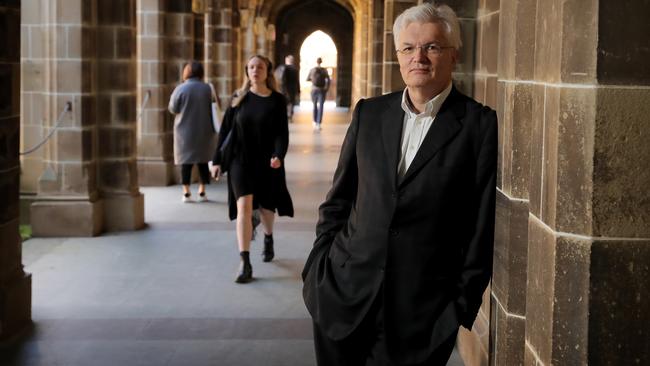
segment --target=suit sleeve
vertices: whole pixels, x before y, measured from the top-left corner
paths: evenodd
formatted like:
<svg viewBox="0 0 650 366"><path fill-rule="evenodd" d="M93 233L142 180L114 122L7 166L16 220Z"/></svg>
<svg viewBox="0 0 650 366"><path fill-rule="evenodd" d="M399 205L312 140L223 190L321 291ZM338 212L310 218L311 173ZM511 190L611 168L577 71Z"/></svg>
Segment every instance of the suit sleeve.
<svg viewBox="0 0 650 366"><path fill-rule="evenodd" d="M476 204L478 208L474 233L465 251L465 256L458 287L459 291L459 296L455 302L460 324L470 330L480 307L482 300L482 296L489 282L492 272L493 245L494 241L496 181L497 145L497 121L496 112L486 107L481 114L481 131L482 141L478 151L477 168L474 195Z"/></svg>
<svg viewBox="0 0 650 366"><path fill-rule="evenodd" d="M319 206L319 218L316 229L316 239L311 253L302 272L303 281L310 268L315 253L330 246L337 233L343 228L349 218L351 210L356 198L358 184L356 148L360 112L363 100L359 100L353 113L353 119L347 131L342 147L332 186L326 197L325 201Z"/></svg>

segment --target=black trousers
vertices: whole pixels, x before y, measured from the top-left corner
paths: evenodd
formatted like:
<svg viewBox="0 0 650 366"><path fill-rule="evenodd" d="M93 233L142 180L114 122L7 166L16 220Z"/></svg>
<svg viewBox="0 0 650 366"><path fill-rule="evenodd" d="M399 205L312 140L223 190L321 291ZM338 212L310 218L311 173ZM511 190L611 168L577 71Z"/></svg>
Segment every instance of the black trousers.
<svg viewBox="0 0 650 366"><path fill-rule="evenodd" d="M398 366L388 356L385 333L383 323L383 298L380 294L373 304L367 315L358 327L346 338L340 341L331 340L318 325L314 322L314 335L317 363L320 366ZM455 345L457 332L456 332L439 346L425 362L399 366L446 366Z"/></svg>
<svg viewBox="0 0 650 366"><path fill-rule="evenodd" d="M196 163L199 172L200 180L201 184L209 184L210 180L210 174L208 166L208 163ZM192 169L194 164L182 164L181 169L181 176L183 185L189 185L191 181L191 177Z"/></svg>

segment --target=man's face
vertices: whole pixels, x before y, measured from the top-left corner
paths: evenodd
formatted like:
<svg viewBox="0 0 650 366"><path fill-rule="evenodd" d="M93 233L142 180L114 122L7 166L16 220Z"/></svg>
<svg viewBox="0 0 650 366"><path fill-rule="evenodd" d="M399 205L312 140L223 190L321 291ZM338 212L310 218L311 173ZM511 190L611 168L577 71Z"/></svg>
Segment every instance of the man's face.
<svg viewBox="0 0 650 366"><path fill-rule="evenodd" d="M401 50L407 47L416 47L414 52L409 55L398 52L398 60L402 77L405 83L409 89L420 89L437 93L449 85L457 58L457 51L453 48L442 48L439 54L428 52L419 46L435 44L441 47L450 47L443 25L438 23L422 23L414 22L407 25L399 35L397 49Z"/></svg>

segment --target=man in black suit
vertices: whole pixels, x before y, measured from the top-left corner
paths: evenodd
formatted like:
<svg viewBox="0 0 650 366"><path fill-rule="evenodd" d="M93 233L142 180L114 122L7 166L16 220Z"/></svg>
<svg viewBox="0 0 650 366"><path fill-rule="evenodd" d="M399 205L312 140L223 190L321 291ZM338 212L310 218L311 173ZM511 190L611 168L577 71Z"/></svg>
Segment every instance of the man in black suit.
<svg viewBox="0 0 650 366"><path fill-rule="evenodd" d="M316 354L319 365L445 365L452 352L459 326L471 328L481 303L483 293L491 277L492 263L496 180L497 124L495 112L457 91L452 84L452 74L461 44L457 17L451 8L427 3L408 9L395 20L394 35L400 69L406 90L357 102L342 148L332 187L320 208L316 240L303 271L303 297L314 322Z"/></svg>

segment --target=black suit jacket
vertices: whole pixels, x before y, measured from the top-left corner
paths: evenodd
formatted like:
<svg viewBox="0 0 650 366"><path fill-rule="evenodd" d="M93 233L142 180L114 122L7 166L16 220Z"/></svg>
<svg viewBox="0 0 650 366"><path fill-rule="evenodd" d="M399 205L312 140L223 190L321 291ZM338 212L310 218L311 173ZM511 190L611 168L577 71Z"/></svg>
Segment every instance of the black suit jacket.
<svg viewBox="0 0 650 366"><path fill-rule="evenodd" d="M363 318L378 293L383 294L386 335L389 354L395 361L420 363L461 325L470 329L480 306L483 293L491 277L495 210L495 186L497 147L497 121L495 112L453 89L436 117L412 163L402 179L398 179L397 170L400 154L404 113L400 106L402 92L359 101L343 144L332 187L320 208L316 241L303 270L303 297L313 320L333 339L343 339L353 331Z"/></svg>

